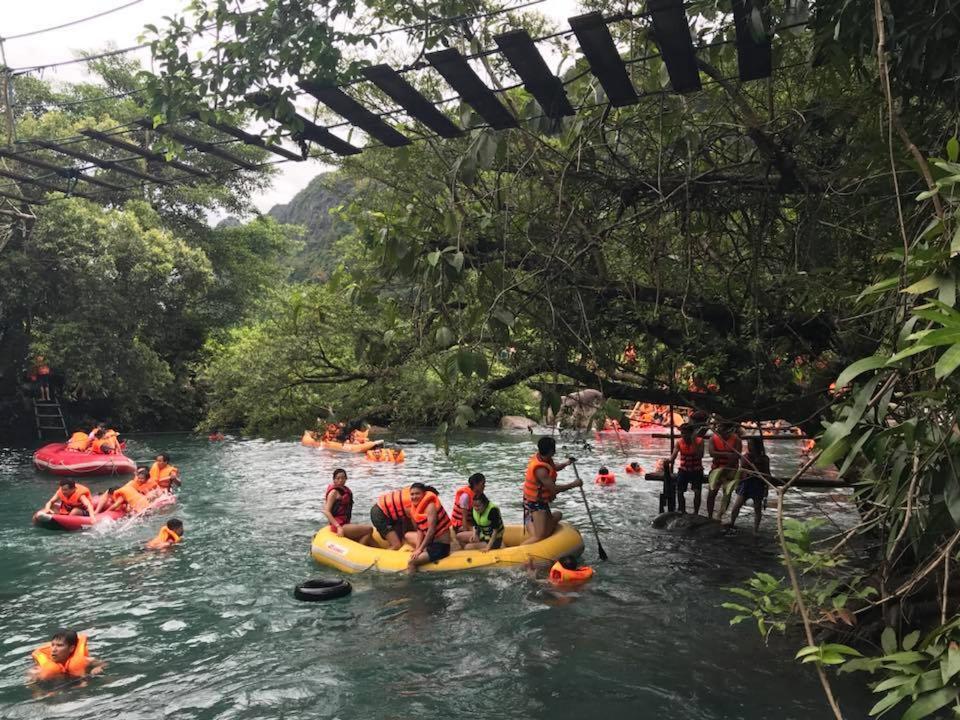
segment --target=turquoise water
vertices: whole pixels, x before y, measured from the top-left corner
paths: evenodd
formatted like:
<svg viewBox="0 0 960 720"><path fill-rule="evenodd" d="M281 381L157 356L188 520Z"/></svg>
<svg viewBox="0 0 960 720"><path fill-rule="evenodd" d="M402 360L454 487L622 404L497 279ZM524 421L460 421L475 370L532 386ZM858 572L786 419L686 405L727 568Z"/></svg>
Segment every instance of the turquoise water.
<svg viewBox="0 0 960 720"><path fill-rule="evenodd" d="M474 470L487 473L489 495L503 507L507 522L519 522L519 482L533 443L528 436L476 432L456 439L447 458L427 442L407 450L407 463L395 466L303 447L293 441L231 440L217 444L184 434L130 438L128 453L139 460L167 450L185 478L174 513L187 526L184 544L167 553L145 553L141 548L170 514L73 535L32 528L30 516L52 493L56 481L31 469L29 449L0 449L0 718L377 718L439 718L473 716L579 719L617 713L636 718L710 719L817 718L828 716L814 673L789 661L799 641L762 643L752 626L729 627L723 589L758 568L778 572L769 518L763 542L756 548L742 537L704 542L653 531L648 522L656 514L658 486L625 477L622 466L635 458L649 469L666 450L666 440L622 447L616 442L575 450L588 481L602 462L618 470L617 486L586 486L610 562L599 563L578 493L563 494L555 505L583 531L595 579L576 593L558 594L522 570L408 578L369 573L351 577L354 593L342 601L305 604L292 599L292 586L305 578L337 576L309 558L310 538L321 525L322 494L335 466L346 467L357 501L354 517L362 521L377 493L419 479L438 485L447 497ZM92 655L109 662L107 673L85 685L39 690L24 685L30 651L62 625L89 633ZM813 494L788 510L795 515L829 515L842 525L852 519L848 506ZM858 682L837 684L848 717L865 717L869 700ZM796 448L777 447L780 471L797 464ZM110 480L91 480L94 489L106 488Z"/></svg>

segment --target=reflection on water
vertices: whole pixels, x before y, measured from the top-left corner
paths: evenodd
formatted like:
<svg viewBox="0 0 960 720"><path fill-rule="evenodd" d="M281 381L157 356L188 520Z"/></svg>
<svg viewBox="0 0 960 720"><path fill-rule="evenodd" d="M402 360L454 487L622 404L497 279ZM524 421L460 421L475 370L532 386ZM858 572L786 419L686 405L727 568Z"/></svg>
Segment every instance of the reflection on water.
<svg viewBox="0 0 960 720"><path fill-rule="evenodd" d="M448 458L426 443L408 449L405 465L380 464L285 442L252 440L212 443L183 435L140 437L129 442L134 458L168 450L186 478L178 506L169 510L185 521L185 543L168 553L144 553L141 549L167 515L73 535L30 527L30 514L50 496L56 481L31 470L28 451L0 449L0 715L5 718L344 718L460 717L465 714L557 719L593 717L626 711L639 718L713 719L826 717L815 675L788 660L799 641L764 647L752 627L729 628L723 589L758 568L778 572L769 519L760 546L736 539L698 540L658 533L648 526L657 508L658 486L623 474L623 465L635 459L648 468L668 452L668 441L649 439L628 445L560 443L562 453L576 453L610 562L598 563L578 492L561 496L555 505L583 531L595 579L574 592L559 593L522 570L408 577L366 573L351 577L355 592L344 601L303 605L291 597L298 580L333 574L309 559L310 538L321 524L321 497L335 466L347 467L357 501L355 515L362 520L378 492L416 480L431 481L448 495L475 470L487 474L489 495L503 508L506 522L519 522L521 473L533 446L528 436L473 432L455 440ZM29 652L63 624L89 632L93 654L109 662L108 673L85 686L38 696L23 684ZM814 493L786 508L793 515L827 515L842 525L852 520L850 507ZM865 717L868 700L857 684L839 686L850 717ZM797 448L780 444L772 449L779 475L797 465ZM618 484L602 489L589 482L602 463L616 470ZM109 482L92 480L92 488L101 489Z"/></svg>

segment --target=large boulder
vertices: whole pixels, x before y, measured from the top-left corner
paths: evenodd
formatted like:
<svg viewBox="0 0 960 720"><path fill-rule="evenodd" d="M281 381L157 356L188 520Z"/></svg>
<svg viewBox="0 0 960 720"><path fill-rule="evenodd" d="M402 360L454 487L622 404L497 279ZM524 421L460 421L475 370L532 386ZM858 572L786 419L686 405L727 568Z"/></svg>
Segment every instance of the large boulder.
<svg viewBox="0 0 960 720"><path fill-rule="evenodd" d="M500 428L506 430L523 430L528 431L536 427L539 424L534 420L521 416L504 415L500 420Z"/></svg>

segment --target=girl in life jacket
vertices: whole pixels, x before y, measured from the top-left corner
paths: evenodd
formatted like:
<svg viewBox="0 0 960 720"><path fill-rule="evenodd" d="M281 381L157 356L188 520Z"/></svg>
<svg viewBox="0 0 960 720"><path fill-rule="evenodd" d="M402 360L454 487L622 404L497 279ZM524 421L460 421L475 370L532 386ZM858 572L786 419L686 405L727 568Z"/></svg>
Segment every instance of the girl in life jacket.
<svg viewBox="0 0 960 720"><path fill-rule="evenodd" d="M347 474L344 469L339 468L333 471L333 482L326 488L323 512L329 523L332 531L339 536L369 546L374 546L372 538L373 526L364 524L352 524L353 495L351 489L347 487Z"/></svg>
<svg viewBox="0 0 960 720"><path fill-rule="evenodd" d="M61 629L55 632L49 643L33 651L32 658L35 664L29 672L31 680L49 680L66 677L80 677L99 674L104 670L105 662L89 658L87 647L87 637L72 630Z"/></svg>

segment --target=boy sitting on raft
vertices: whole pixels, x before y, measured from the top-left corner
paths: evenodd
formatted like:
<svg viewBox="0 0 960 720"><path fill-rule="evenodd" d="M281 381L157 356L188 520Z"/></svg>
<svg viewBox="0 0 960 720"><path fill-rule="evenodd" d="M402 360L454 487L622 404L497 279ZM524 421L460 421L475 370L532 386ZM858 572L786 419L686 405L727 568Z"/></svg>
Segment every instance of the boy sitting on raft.
<svg viewBox="0 0 960 720"><path fill-rule="evenodd" d="M157 535L146 544L146 549L154 550L159 549L165 549L181 542L184 532L184 527L182 521L177 518L171 518L160 530Z"/></svg>
<svg viewBox="0 0 960 720"><path fill-rule="evenodd" d="M86 515L92 518L96 518L96 510L93 506L91 492L86 486L76 483L72 478L64 478L60 480L58 490L47 502L40 512L50 514ZM53 509L55 502L58 510Z"/></svg>
<svg viewBox="0 0 960 720"><path fill-rule="evenodd" d="M35 665L29 672L30 678L34 680L47 680L62 677L80 677L99 674L103 671L105 663L89 657L87 649L87 637L72 630L61 629L56 631L48 644L33 651L32 655Z"/></svg>

